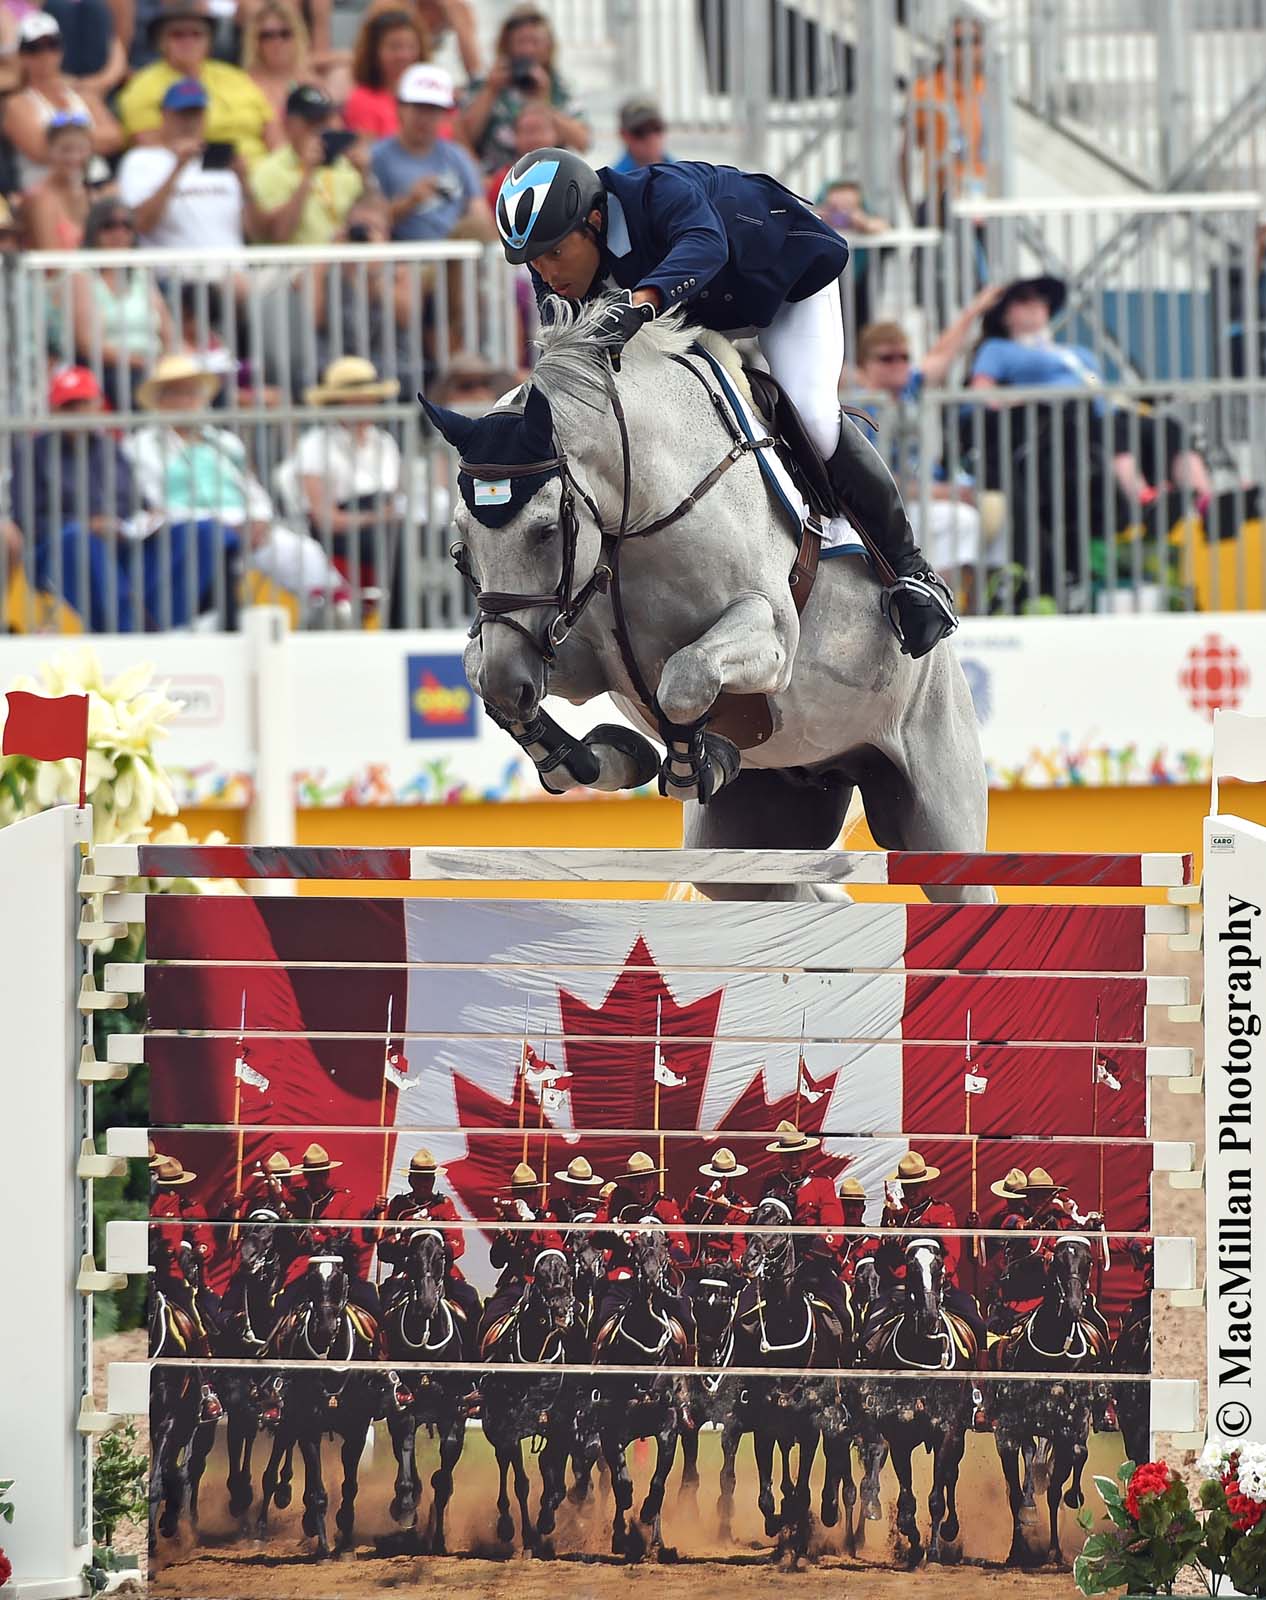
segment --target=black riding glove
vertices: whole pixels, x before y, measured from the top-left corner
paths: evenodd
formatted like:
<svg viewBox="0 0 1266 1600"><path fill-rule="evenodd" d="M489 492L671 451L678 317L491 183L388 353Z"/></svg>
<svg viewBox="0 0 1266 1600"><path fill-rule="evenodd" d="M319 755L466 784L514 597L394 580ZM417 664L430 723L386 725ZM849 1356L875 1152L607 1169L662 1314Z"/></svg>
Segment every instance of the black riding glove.
<svg viewBox="0 0 1266 1600"><path fill-rule="evenodd" d="M620 289L602 313L600 336L607 347L615 370L619 370L621 352L624 346L645 324L654 319L655 313L654 307L650 303L633 304L631 289Z"/></svg>

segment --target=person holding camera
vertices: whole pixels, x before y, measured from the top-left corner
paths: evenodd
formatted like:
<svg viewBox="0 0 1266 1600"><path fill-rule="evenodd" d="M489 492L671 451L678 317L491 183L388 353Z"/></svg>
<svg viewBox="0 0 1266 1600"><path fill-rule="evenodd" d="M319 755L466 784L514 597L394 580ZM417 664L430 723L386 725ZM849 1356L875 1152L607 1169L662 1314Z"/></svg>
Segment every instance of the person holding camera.
<svg viewBox="0 0 1266 1600"><path fill-rule="evenodd" d="M516 160L515 125L524 105L536 101L555 111L554 144L584 153L592 141L587 120L554 65L555 41L548 19L534 3L516 7L506 18L499 35L494 64L486 78L475 82L458 118L458 132L474 151L488 174Z"/></svg>
<svg viewBox="0 0 1266 1600"><path fill-rule="evenodd" d="M161 120L156 143L135 146L123 158L117 176L121 204L132 212L141 245L146 247L202 251L209 248L240 248L248 238L260 235L260 221L255 202L245 182L245 164L233 145L207 143L204 138L209 95L196 78L179 79L165 91L161 103Z"/></svg>
<svg viewBox="0 0 1266 1600"><path fill-rule="evenodd" d="M440 135L440 125L453 108L453 80L443 68L420 62L406 70L397 88L400 128L398 136L379 142L371 152L372 174L388 202L392 235L398 241L439 241L456 235L488 241L496 237L492 216L484 196L479 172L467 149Z"/></svg>
<svg viewBox="0 0 1266 1600"><path fill-rule="evenodd" d="M336 107L324 90L306 83L293 89L286 100L284 126L286 142L255 165L249 183L261 211L262 234L269 243L317 246L332 242L364 187L364 178L348 154L358 143L355 133L335 127Z"/></svg>

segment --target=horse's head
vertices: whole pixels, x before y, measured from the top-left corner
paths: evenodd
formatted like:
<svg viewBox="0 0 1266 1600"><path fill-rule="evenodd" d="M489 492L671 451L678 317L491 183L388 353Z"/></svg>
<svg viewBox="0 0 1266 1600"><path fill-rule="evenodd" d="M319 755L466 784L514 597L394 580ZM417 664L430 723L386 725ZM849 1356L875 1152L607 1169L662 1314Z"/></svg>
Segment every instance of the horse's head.
<svg viewBox="0 0 1266 1600"><path fill-rule="evenodd" d="M177 1256L179 1267L186 1283L192 1292L201 1288L203 1261L202 1257L189 1239L185 1238L181 1240Z"/></svg>
<svg viewBox="0 0 1266 1600"><path fill-rule="evenodd" d="M669 1247L665 1228L658 1217L650 1216L641 1219L641 1224L631 1233L631 1249L636 1281L640 1289L649 1294L667 1287L670 1259Z"/></svg>
<svg viewBox="0 0 1266 1600"><path fill-rule="evenodd" d="M750 1276L774 1283L790 1281L795 1266L793 1242L789 1234L754 1232L747 1239L743 1260L743 1270ZM790 1228L794 1215L791 1204L779 1196L767 1196L760 1201L751 1219L754 1228Z"/></svg>
<svg viewBox="0 0 1266 1600"><path fill-rule="evenodd" d="M595 1282L603 1276L605 1259L603 1247L588 1230L574 1229L567 1232L567 1244L574 1276L577 1282ZM576 1214L572 1221L593 1221L593 1212Z"/></svg>
<svg viewBox="0 0 1266 1600"><path fill-rule="evenodd" d="M447 1270L447 1253L444 1239L439 1230L432 1228L418 1228L410 1233L407 1245L403 1270L410 1286L411 1296L421 1311L429 1316L436 1310L443 1296Z"/></svg>
<svg viewBox="0 0 1266 1600"><path fill-rule="evenodd" d="M460 455L453 555L460 569L479 591L479 621L465 656L467 677L490 709L506 721L529 723L545 693L548 669L573 620L569 608L598 563L599 539L591 498L557 439L550 402L534 384L516 391L482 419L472 419L427 403L428 415Z"/></svg>
<svg viewBox="0 0 1266 1600"><path fill-rule="evenodd" d="M275 1234L279 1218L277 1212L264 1208L250 1211L242 1229L239 1246L241 1264L249 1277L264 1276L278 1263Z"/></svg>
<svg viewBox="0 0 1266 1600"><path fill-rule="evenodd" d="M542 1305L546 1318L554 1329L564 1332L571 1327L575 1316L575 1296L571 1265L565 1253L555 1248L547 1248L538 1253L532 1267L533 1282L532 1295Z"/></svg>
<svg viewBox="0 0 1266 1600"><path fill-rule="evenodd" d="M328 1351L339 1329L348 1300L349 1283L345 1264L340 1256L311 1256L309 1260L305 1276L305 1295L310 1311L308 1326L308 1340L314 1349Z"/></svg>
<svg viewBox="0 0 1266 1600"><path fill-rule="evenodd" d="M720 1351L733 1327L740 1287L732 1278L709 1275L699 1278L691 1298L691 1303L695 1318L700 1353L715 1355Z"/></svg>
<svg viewBox="0 0 1266 1600"><path fill-rule="evenodd" d="M879 1297L879 1276L877 1267L873 1257L864 1257L855 1264L852 1287L855 1305L860 1308L873 1304Z"/></svg>
<svg viewBox="0 0 1266 1600"><path fill-rule="evenodd" d="M1064 1234L1057 1241L1053 1249L1050 1271L1050 1282L1065 1311L1075 1319L1080 1317L1084 1309L1088 1292L1092 1265L1092 1249L1089 1239L1082 1235Z"/></svg>
<svg viewBox="0 0 1266 1600"><path fill-rule="evenodd" d="M918 1333L930 1336L938 1331L941 1317L944 1269L944 1249L940 1240L925 1236L909 1239L904 1250L906 1267L905 1288L907 1309L912 1313Z"/></svg>

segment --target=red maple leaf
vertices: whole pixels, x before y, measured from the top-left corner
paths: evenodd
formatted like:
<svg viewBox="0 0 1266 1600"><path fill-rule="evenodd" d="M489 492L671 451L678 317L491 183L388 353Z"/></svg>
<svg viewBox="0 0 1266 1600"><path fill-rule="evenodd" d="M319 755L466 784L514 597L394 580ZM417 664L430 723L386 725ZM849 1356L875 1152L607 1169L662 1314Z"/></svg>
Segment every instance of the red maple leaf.
<svg viewBox="0 0 1266 1600"><path fill-rule="evenodd" d="M571 1111L570 1123L560 1128L548 1111L542 1116L536 1091L529 1084L525 1096L529 1159L540 1172L544 1141L541 1127L550 1132L548 1167L560 1167L581 1148L604 1179L622 1168L631 1152L640 1147L656 1154L654 1137L576 1138L572 1128L652 1128L654 1123L654 1042L657 1015L664 1063L685 1084L660 1087L660 1127L667 1130L700 1130L700 1139L667 1139L664 1189L682 1204L699 1181L697 1169L717 1141L701 1125L701 1112L723 993L720 989L684 1006L677 1003L644 939L639 935L610 991L595 1008L563 988L559 992L564 1064L572 1076L563 1081ZM522 1148L517 1139L472 1136L465 1156L446 1165L447 1179L473 1217L492 1217L491 1193L504 1186ZM763 1069L758 1065L721 1125L772 1133L779 1119L794 1119L795 1092L773 1101L767 1099ZM455 1072L453 1085L461 1128L517 1127L519 1081L515 1078L512 1101L502 1101ZM741 1183L743 1194L758 1195L764 1178L776 1171L776 1159L756 1140L742 1142L736 1154L753 1172ZM800 1125L807 1131L819 1130L831 1097L827 1093L814 1103L800 1102ZM821 1169L836 1176L848 1161L827 1157ZM830 1087L832 1074L809 1087Z"/></svg>

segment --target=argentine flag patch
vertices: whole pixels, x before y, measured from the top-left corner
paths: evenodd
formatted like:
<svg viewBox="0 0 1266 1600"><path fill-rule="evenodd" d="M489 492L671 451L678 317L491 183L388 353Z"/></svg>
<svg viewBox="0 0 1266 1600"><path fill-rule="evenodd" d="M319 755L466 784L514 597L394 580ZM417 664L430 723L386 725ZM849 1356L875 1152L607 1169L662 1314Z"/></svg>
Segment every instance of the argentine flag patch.
<svg viewBox="0 0 1266 1600"><path fill-rule="evenodd" d="M511 496L511 487L509 478L499 480L475 480L474 491L474 502L476 506L499 506L509 503Z"/></svg>

